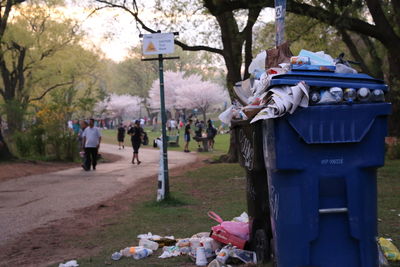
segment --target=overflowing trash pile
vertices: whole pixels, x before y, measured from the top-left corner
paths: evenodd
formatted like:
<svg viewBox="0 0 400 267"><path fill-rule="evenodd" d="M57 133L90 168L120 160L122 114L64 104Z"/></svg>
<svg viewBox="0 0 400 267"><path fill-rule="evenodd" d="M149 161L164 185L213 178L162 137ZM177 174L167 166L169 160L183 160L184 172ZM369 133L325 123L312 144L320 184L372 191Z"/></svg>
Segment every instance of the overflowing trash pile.
<svg viewBox="0 0 400 267"><path fill-rule="evenodd" d="M292 86L281 84L273 85L273 79L288 73L302 73L311 71L325 73L333 73L347 75L357 74L357 71L351 67L349 63L343 59L344 53L335 59L321 51L316 53L302 49L298 56L293 56L289 48L287 42L276 48L261 52L251 63L248 70L251 75L249 79L239 82L233 87L238 100L233 101L232 106L219 115L219 119L229 125L232 119L239 120L251 120L250 124L260 120L280 117L288 113L291 114L299 107L306 108L310 105L351 103L380 102L384 101L384 91L380 89L358 88L342 88L334 86L328 86L324 87L307 85L303 80Z"/></svg>
<svg viewBox="0 0 400 267"><path fill-rule="evenodd" d="M248 215L244 212L238 217L233 218L232 221L223 221L218 215L213 212L209 212L209 216L220 223L212 228L211 232L205 232L199 233L187 238L176 238L173 236L161 236L150 233L137 235L139 241L137 246L128 246L112 254L110 259L117 261L124 257L132 258L138 260L151 256L156 251L161 249L162 253L157 257L162 259L179 256L187 256L198 266L206 266L215 267L230 266L226 264L243 264L252 263L257 264L256 252L244 250L244 245L249 238ZM242 241L235 245L238 239Z"/></svg>

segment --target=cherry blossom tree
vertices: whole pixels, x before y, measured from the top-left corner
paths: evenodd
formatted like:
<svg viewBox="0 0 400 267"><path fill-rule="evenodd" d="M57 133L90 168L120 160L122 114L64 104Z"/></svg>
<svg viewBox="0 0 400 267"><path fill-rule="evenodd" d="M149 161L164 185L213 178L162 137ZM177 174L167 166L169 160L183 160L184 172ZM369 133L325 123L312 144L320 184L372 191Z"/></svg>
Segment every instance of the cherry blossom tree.
<svg viewBox="0 0 400 267"><path fill-rule="evenodd" d="M182 85L185 81L184 72L180 72L166 71L164 74L164 85L165 105L166 109L170 111L176 108L176 88ZM153 82L153 83L150 89L149 94L149 100L148 102L151 109L156 110L160 110L160 87L159 78Z"/></svg>
<svg viewBox="0 0 400 267"><path fill-rule="evenodd" d="M166 109L171 112L175 110L179 110L198 109L202 114L205 121L206 119L206 113L215 108L218 104L222 105L225 101L229 101L229 97L226 91L219 85L208 81L203 81L201 75L195 75L185 76L185 72L177 72L167 71L164 76L165 86L164 84L165 96L165 101ZM155 80L149 92L149 102L151 109L159 110L160 106L159 80Z"/></svg>
<svg viewBox="0 0 400 267"><path fill-rule="evenodd" d="M111 94L106 100L97 103L95 108L95 112L100 115L104 115L109 116L116 118L121 121L124 120L128 120L139 117L141 103L142 99L138 96L124 95Z"/></svg>
<svg viewBox="0 0 400 267"><path fill-rule="evenodd" d="M213 83L209 81L202 81L201 76L197 75L191 75L186 78L184 83L176 89L176 107L183 109L198 109L202 113L204 121L206 121L206 113L217 107L222 105L225 101L229 101L229 97L227 91L217 84Z"/></svg>

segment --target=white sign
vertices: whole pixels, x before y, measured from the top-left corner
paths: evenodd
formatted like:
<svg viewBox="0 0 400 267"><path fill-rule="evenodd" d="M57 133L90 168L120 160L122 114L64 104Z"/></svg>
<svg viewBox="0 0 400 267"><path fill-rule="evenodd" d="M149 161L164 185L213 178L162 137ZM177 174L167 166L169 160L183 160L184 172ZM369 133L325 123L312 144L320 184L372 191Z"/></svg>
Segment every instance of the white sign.
<svg viewBox="0 0 400 267"><path fill-rule="evenodd" d="M174 53L174 34L172 33L155 33L153 34L144 34L143 37L143 44L142 51L143 55L148 55L167 54Z"/></svg>

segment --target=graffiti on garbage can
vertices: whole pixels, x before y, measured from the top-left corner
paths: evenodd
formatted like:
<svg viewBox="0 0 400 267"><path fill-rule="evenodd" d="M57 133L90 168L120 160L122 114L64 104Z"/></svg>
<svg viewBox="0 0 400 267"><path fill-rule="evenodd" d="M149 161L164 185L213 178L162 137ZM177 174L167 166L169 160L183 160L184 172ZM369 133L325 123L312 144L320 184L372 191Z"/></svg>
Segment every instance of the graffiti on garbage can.
<svg viewBox="0 0 400 267"><path fill-rule="evenodd" d="M254 149L253 149L251 141L246 137L242 129L239 130L239 135L240 147L241 153L244 160L244 164L247 169L251 171L253 169L254 159L253 157L254 153Z"/></svg>
<svg viewBox="0 0 400 267"><path fill-rule="evenodd" d="M255 188L253 184L253 179L249 179L248 177L247 182L247 191L250 199L254 200L256 199L256 195Z"/></svg>
<svg viewBox="0 0 400 267"><path fill-rule="evenodd" d="M279 208L279 193L275 190L274 186L271 186L270 189L270 203L271 211L276 222L277 218L278 220Z"/></svg>

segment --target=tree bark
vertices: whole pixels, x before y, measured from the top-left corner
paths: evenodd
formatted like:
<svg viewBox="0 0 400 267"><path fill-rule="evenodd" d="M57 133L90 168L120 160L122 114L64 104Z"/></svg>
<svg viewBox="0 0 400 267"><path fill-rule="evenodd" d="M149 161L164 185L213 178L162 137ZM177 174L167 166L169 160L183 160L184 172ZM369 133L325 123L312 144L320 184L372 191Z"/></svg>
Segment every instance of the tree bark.
<svg viewBox="0 0 400 267"><path fill-rule="evenodd" d="M360 63L361 70L365 73L372 75L371 72L367 66L364 59L360 54L358 49L349 35L345 30L339 30L340 33L342 37L342 39L348 48L354 59Z"/></svg>
<svg viewBox="0 0 400 267"><path fill-rule="evenodd" d="M380 58L376 49L376 45L374 43L368 36L362 35L361 36L361 37L364 43L368 49L370 51L368 51L371 57L372 61L373 68L372 75L377 78L382 79L384 79L384 75L382 69L382 59Z"/></svg>
<svg viewBox="0 0 400 267"><path fill-rule="evenodd" d="M2 161L6 161L11 160L15 158L10 152L4 137L3 137L1 129L1 116L0 119L0 162Z"/></svg>

